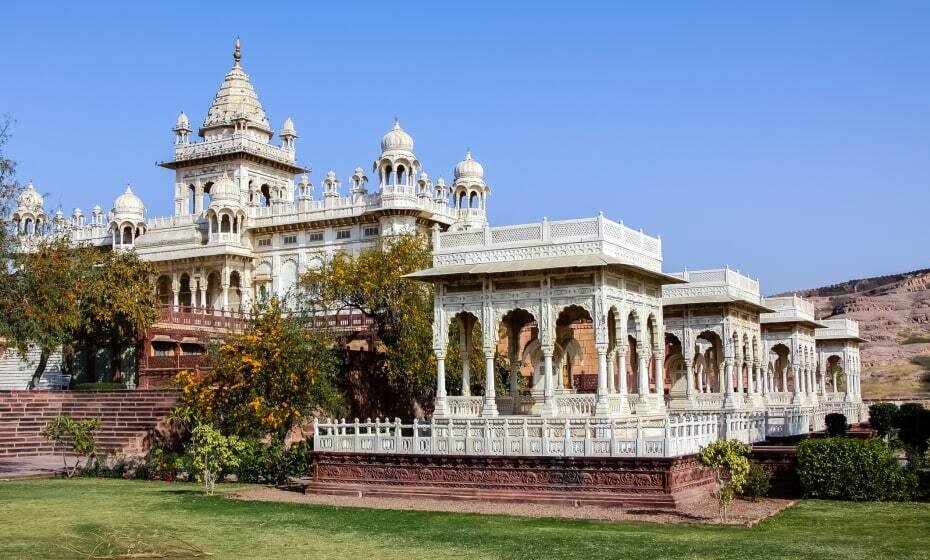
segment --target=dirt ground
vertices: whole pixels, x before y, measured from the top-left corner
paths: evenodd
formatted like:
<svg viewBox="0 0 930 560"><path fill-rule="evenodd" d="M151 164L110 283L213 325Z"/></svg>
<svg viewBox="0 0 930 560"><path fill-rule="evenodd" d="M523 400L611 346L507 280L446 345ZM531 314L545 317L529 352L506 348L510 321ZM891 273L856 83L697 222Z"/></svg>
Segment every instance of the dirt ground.
<svg viewBox="0 0 930 560"><path fill-rule="evenodd" d="M567 506L518 503L504 503L457 500L310 495L269 487L245 490L229 496L233 498L245 500L316 504L344 507L361 507L377 509L390 509L513 515L529 517L546 517L616 521L635 521L665 523L720 523L717 501L710 497L681 508L673 512L632 508L628 509L592 506ZM750 526L794 504L792 500L767 498L757 502L737 500L731 505L727 524Z"/></svg>

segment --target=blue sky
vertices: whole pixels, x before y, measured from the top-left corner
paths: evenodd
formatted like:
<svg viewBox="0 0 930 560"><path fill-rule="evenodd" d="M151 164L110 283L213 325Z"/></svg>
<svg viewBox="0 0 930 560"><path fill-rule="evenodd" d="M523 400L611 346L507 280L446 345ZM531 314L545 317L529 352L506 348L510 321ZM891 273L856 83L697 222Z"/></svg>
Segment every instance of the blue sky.
<svg viewBox="0 0 930 560"><path fill-rule="evenodd" d="M663 238L666 271L729 266L761 278L764 293L818 286L857 277L899 272L929 266L930 208L930 2L611 2L235 3L13 3L5 6L0 63L0 111L17 119L9 153L20 162L20 180L32 180L47 197L47 207L109 207L128 181L143 198L152 217L172 213L173 173L154 164L171 156L173 122L183 108L197 129L230 63L234 37L242 37L244 63L275 130L290 115L298 129L298 159L315 170L310 178L318 184L329 167L346 179L357 164L368 170L396 113L415 140L417 154L431 177L447 177L468 146L484 166L491 187L490 218L495 225L595 215L598 211Z"/></svg>

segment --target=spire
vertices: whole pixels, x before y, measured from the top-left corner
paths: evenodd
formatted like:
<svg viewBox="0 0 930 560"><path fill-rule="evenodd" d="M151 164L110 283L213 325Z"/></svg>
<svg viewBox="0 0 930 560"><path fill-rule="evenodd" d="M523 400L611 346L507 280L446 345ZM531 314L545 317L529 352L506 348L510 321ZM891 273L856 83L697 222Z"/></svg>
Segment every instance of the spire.
<svg viewBox="0 0 930 560"><path fill-rule="evenodd" d="M270 125L248 76L241 67L241 42L237 37L233 54L234 64L225 77L200 130L200 135L206 137L207 132L214 129L226 129L236 127L237 131L242 123L246 123L249 129L263 131L270 139L272 132Z"/></svg>
<svg viewBox="0 0 930 560"><path fill-rule="evenodd" d="M233 53L234 63L234 67L239 67L242 58L241 53L241 49L240 40L238 35L235 42L234 55Z"/></svg>

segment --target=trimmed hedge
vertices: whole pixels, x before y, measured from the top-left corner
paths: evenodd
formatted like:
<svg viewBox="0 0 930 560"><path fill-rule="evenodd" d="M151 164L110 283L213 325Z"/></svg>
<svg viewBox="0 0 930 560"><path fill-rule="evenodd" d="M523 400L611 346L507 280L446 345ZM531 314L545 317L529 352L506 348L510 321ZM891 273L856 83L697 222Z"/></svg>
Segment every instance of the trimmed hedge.
<svg viewBox="0 0 930 560"><path fill-rule="evenodd" d="M871 428L875 429L880 437L885 437L895 426L900 407L892 403L880 403L869 406L869 424Z"/></svg>
<svg viewBox="0 0 930 560"><path fill-rule="evenodd" d="M847 430L847 420L846 416L840 413L830 413L825 416L825 420L828 436L842 436L846 434Z"/></svg>
<svg viewBox="0 0 930 560"><path fill-rule="evenodd" d="M804 441L799 444L797 452L798 474L806 495L812 497L860 501L865 500L887 501L910 500L915 496L917 482L913 473L904 470L885 443L877 439L826 438Z"/></svg>

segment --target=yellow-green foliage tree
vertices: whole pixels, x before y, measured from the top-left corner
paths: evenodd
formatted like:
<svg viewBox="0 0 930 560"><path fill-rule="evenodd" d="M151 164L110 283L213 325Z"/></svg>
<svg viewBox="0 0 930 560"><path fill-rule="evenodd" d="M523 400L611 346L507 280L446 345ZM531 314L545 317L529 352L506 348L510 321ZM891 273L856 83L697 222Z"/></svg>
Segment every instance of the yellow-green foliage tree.
<svg viewBox="0 0 930 560"><path fill-rule="evenodd" d="M419 235L407 234L385 238L376 246L355 255L340 253L317 269L312 269L301 277L303 308L310 314L336 310L359 312L373 321L378 357L371 365L384 378L395 398L395 409L383 412L399 416L422 415L425 406L430 404L434 395L435 359L432 352L432 287L428 284L403 278L407 274L431 266L431 252L426 238Z"/></svg>
<svg viewBox="0 0 930 560"><path fill-rule="evenodd" d="M112 349L114 378L120 378L122 371L122 349L131 346L138 346L144 332L158 319L157 297L151 281L157 270L152 263L142 260L133 252L115 251L102 253L95 252L80 294L80 310L81 322L74 336L91 356L94 348L107 347Z"/></svg>
<svg viewBox="0 0 930 560"><path fill-rule="evenodd" d="M210 350L207 370L199 375L183 371L177 378L183 392L178 415L192 423L212 423L225 434L254 438L270 438L274 444L283 444L288 433L294 428L309 420L314 413L337 415L341 411L342 399L333 382L337 366L330 336L324 331L309 329L277 299L273 299L256 309L249 327L244 333L232 337Z"/></svg>

